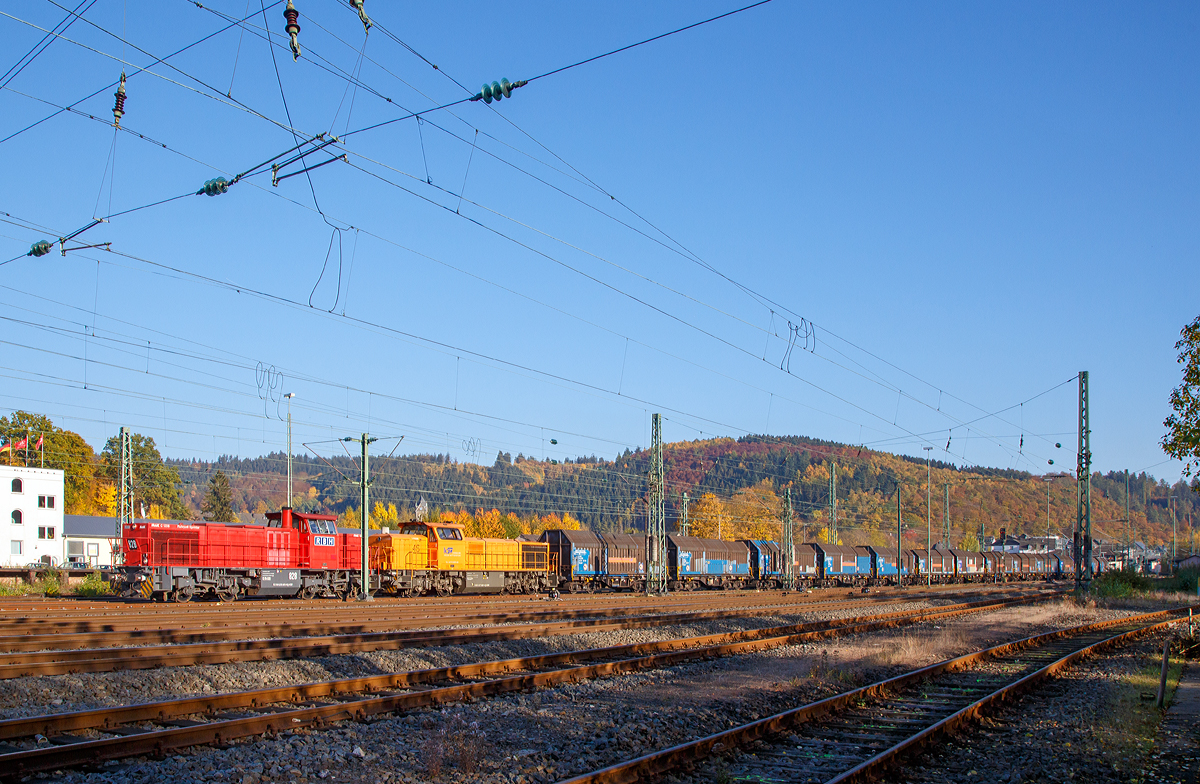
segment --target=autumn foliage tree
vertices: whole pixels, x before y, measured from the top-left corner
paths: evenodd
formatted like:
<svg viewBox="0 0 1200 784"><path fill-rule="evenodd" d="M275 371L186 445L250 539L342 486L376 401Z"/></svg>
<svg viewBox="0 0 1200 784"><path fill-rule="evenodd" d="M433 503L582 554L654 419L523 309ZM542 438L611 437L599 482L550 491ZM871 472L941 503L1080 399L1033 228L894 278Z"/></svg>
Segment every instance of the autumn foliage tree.
<svg viewBox="0 0 1200 784"><path fill-rule="evenodd" d="M1171 456L1185 463L1185 474L1192 477L1200 463L1200 316L1184 328L1175 347L1179 351L1178 361L1183 367L1182 383L1171 393L1170 402L1173 412L1164 422L1168 431L1162 440L1163 449ZM1193 488L1200 492L1200 484L1194 484Z"/></svg>

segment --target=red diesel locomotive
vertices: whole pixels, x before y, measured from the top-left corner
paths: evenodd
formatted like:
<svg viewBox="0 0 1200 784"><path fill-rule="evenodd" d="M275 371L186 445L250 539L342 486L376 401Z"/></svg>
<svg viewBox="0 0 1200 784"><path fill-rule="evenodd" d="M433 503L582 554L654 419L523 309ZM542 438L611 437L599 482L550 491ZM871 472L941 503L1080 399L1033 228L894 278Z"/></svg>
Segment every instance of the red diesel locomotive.
<svg viewBox="0 0 1200 784"><path fill-rule="evenodd" d="M299 513L287 508L267 514L268 525L136 523L125 528L121 543L124 565L120 570L119 586L124 596L140 594L148 598L188 601L195 596L210 595L228 602L243 596L345 597L359 593L361 557L360 539L357 535L338 533L336 516Z"/></svg>

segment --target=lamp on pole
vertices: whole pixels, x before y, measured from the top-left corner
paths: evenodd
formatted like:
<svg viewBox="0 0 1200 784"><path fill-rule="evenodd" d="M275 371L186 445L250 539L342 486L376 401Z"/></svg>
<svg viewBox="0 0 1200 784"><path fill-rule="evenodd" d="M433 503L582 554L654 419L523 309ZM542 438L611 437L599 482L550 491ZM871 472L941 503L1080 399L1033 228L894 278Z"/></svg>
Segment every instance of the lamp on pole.
<svg viewBox="0 0 1200 784"><path fill-rule="evenodd" d="M922 448L926 451L927 459L927 562L926 566L927 578L927 586L931 587L932 579L932 551L931 528L931 462L930 462L932 446L925 446Z"/></svg>
<svg viewBox="0 0 1200 784"><path fill-rule="evenodd" d="M292 502L293 489L292 478L292 453L293 449L292 440L292 428L291 405L292 400L295 396L295 393L288 393L283 396L288 400L287 429L287 497L284 506L291 508Z"/></svg>

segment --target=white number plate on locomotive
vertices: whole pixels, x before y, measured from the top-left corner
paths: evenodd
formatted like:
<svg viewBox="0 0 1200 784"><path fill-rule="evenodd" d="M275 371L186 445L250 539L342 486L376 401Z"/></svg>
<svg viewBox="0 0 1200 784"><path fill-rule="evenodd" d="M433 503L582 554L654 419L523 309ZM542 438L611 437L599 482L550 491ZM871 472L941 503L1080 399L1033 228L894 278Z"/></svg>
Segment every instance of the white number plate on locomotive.
<svg viewBox="0 0 1200 784"><path fill-rule="evenodd" d="M335 546L336 541L334 536L314 536L314 546L326 546L330 547Z"/></svg>

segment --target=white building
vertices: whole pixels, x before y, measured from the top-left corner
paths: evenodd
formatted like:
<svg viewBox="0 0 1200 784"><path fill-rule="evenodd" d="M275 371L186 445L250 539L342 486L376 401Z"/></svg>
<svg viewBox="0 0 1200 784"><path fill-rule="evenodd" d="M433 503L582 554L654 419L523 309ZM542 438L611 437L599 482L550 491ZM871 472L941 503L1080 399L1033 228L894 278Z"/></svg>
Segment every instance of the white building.
<svg viewBox="0 0 1200 784"><path fill-rule="evenodd" d="M64 474L62 470L0 465L0 566L21 568L30 564L59 565L64 559L63 528Z"/></svg>
<svg viewBox="0 0 1200 784"><path fill-rule="evenodd" d="M93 568L113 566L114 548L118 543L116 536L116 519L112 517L104 517L77 515L65 515L63 522L64 553L65 557L63 564L71 568Z"/></svg>

